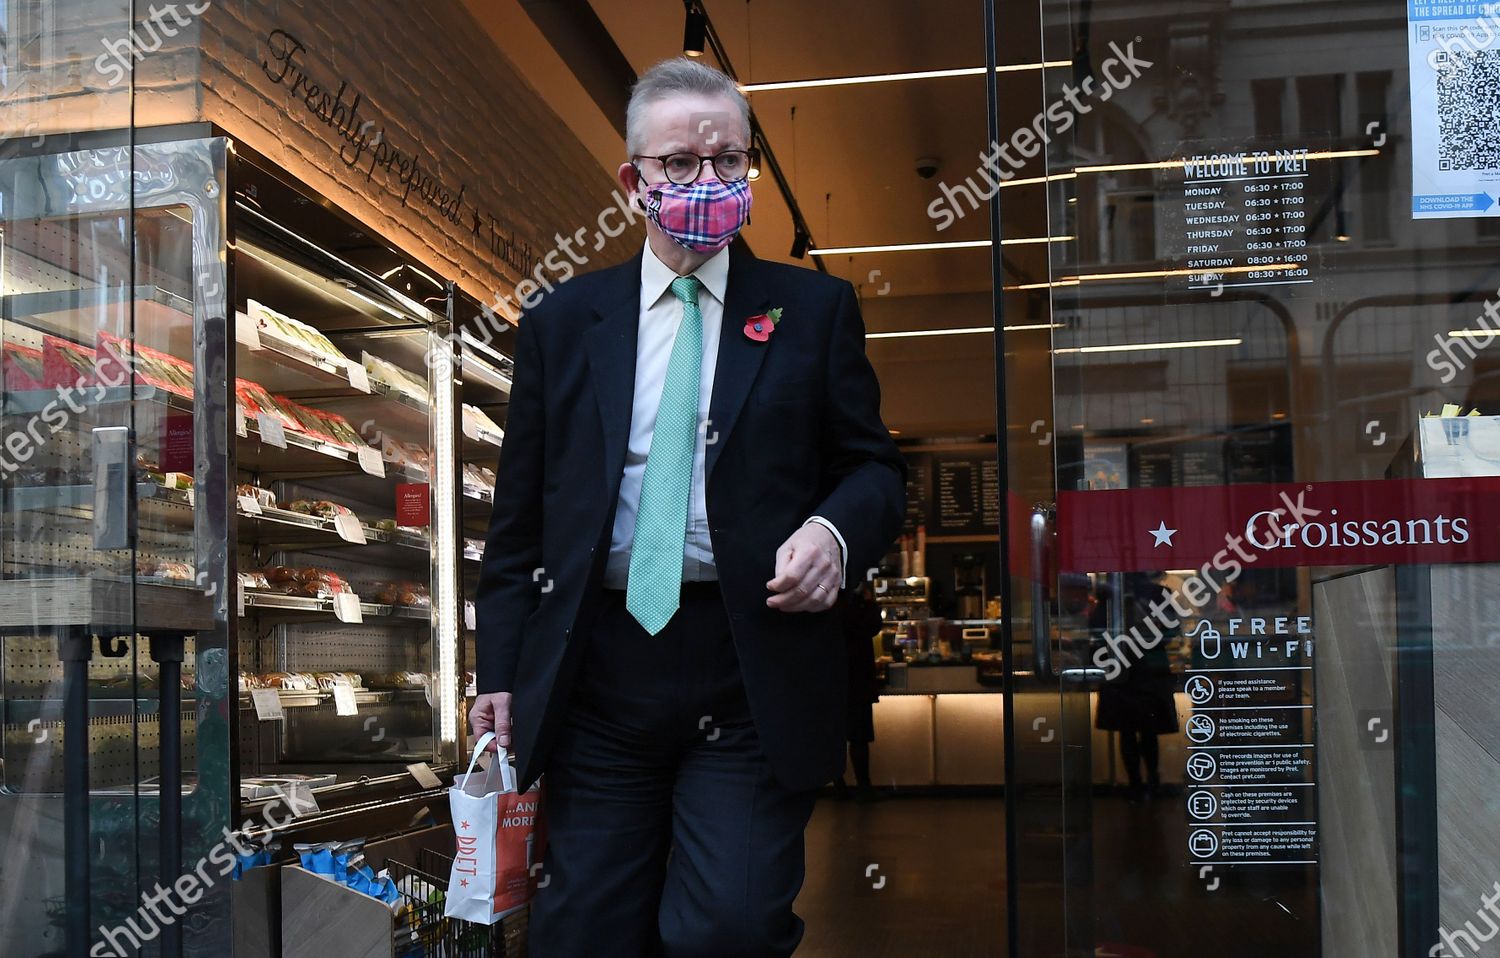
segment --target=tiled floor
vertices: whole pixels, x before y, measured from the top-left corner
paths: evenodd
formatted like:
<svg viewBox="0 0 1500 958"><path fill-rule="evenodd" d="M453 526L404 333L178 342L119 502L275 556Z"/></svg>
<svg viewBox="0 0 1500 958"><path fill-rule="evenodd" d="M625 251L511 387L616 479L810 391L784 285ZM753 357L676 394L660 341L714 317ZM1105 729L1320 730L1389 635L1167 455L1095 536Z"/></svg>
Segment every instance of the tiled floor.
<svg viewBox="0 0 1500 958"><path fill-rule="evenodd" d="M807 878L795 908L808 927L797 958L916 958L1003 958L1005 951L1004 803L1002 798L930 797L896 797L870 805L820 799L807 834ZM1316 881L1309 870L1227 869L1206 876L1189 864L1185 852L1188 827L1180 795L1132 805L1117 797L1099 796L1092 801L1092 893L1074 892L1069 900L1092 916L1078 933L1093 942L1077 942L1069 955L1092 953L1097 958L1267 958L1305 958L1338 952L1319 949ZM1062 888L1057 883L1029 886L1030 916L1023 916L1023 939L1049 942L1019 958L1054 958L1055 914L1051 914Z"/></svg>
<svg viewBox="0 0 1500 958"><path fill-rule="evenodd" d="M796 909L808 926L797 958L908 958L937 955L954 958L1003 956L1004 949L1004 807L1002 798L902 798L865 805L830 799L820 800L807 833L807 876Z"/></svg>

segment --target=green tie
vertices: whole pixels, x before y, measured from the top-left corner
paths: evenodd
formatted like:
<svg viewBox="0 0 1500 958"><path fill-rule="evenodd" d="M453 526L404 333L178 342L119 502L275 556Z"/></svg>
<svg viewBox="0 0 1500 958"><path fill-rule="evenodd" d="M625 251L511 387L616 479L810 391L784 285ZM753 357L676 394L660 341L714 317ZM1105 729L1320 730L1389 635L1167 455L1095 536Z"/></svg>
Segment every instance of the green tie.
<svg viewBox="0 0 1500 958"><path fill-rule="evenodd" d="M641 487L626 589L626 607L649 634L659 634L679 606L685 542L698 423L702 337L702 319L698 304L699 280L692 276L674 278L670 289L683 305L683 317L673 342Z"/></svg>

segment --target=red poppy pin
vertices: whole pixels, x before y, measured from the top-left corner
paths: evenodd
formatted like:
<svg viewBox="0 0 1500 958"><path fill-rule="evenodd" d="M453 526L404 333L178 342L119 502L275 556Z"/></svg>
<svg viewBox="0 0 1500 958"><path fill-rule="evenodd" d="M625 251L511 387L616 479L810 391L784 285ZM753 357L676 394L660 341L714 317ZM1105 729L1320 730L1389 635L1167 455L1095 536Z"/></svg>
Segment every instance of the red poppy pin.
<svg viewBox="0 0 1500 958"><path fill-rule="evenodd" d="M767 341L780 319L783 311L781 307L776 307L766 313L753 316L747 319L744 328L744 334L750 339L761 342Z"/></svg>

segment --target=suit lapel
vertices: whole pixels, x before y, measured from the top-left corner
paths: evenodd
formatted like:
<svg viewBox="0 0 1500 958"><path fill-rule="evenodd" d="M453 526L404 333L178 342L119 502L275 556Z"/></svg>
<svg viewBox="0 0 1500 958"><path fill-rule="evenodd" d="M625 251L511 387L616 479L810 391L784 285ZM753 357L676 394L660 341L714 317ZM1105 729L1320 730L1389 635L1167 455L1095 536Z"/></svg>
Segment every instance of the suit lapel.
<svg viewBox="0 0 1500 958"><path fill-rule="evenodd" d="M619 265L593 305L599 319L584 335L584 344L603 429L603 459L605 486L611 497L617 496L627 448L633 404L640 303L641 252Z"/></svg>
<svg viewBox="0 0 1500 958"><path fill-rule="evenodd" d="M767 293L759 281L758 261L741 242L737 241L730 249L730 269L726 288L724 312L709 413L708 437L713 441L706 445L705 482L711 474L719 454L735 424L765 355L773 340L759 343L743 334L744 323L750 316L765 312L769 304Z"/></svg>

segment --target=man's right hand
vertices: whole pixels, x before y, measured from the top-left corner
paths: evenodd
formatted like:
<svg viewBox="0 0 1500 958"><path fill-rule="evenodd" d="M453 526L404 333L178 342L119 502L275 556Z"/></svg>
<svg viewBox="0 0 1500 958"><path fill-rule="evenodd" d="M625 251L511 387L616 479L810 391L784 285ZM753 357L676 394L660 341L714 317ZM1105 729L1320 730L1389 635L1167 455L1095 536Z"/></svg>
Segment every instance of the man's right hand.
<svg viewBox="0 0 1500 958"><path fill-rule="evenodd" d="M472 729L476 738L490 731L496 732L496 740L487 746L487 751L495 751L497 744L508 749L511 745L511 710L512 692L500 692L477 695L469 714Z"/></svg>

